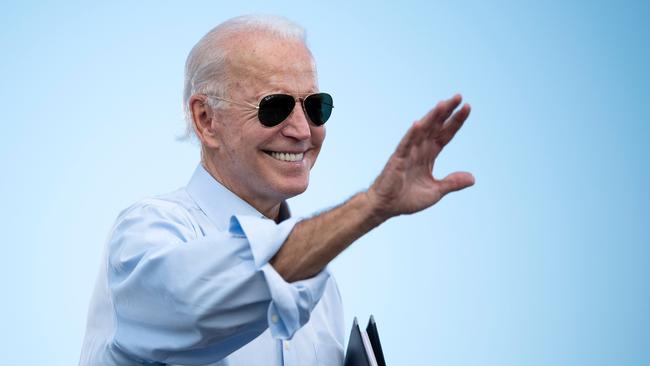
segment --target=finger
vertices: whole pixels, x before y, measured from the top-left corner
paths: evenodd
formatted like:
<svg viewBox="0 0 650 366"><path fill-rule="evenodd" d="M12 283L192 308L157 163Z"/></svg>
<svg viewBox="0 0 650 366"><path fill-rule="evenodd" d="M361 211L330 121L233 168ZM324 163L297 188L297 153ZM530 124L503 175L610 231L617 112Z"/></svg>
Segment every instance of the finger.
<svg viewBox="0 0 650 366"><path fill-rule="evenodd" d="M430 136L438 130L449 117L453 111L462 101L462 97L460 94L456 94L451 98L447 100L441 102L428 114L424 118L427 131L429 136Z"/></svg>
<svg viewBox="0 0 650 366"><path fill-rule="evenodd" d="M471 111L471 106L468 104L466 104L457 111L452 115L444 125L437 140L441 146L445 146L455 135L462 126L467 119Z"/></svg>
<svg viewBox="0 0 650 366"><path fill-rule="evenodd" d="M441 192L443 196L451 192L458 191L473 185L476 182L472 174L468 172L456 172L451 174L450 174L443 179L438 182Z"/></svg>
<svg viewBox="0 0 650 366"><path fill-rule="evenodd" d="M409 154L419 134L421 134L420 128L421 124L417 121L412 124L412 125L400 141L396 149L395 154L400 157L407 157Z"/></svg>
<svg viewBox="0 0 650 366"><path fill-rule="evenodd" d="M434 108L432 109L424 116L420 119L427 125L443 122L447 118L442 118L449 110L450 106L455 105L454 108L459 104L463 97L459 94L457 94L449 99L438 102Z"/></svg>

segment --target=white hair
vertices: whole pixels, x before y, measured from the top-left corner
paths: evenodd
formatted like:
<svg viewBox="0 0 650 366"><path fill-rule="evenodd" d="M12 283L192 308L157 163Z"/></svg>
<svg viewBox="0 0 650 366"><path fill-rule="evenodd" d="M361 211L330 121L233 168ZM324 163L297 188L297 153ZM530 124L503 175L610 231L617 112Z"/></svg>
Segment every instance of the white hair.
<svg viewBox="0 0 650 366"><path fill-rule="evenodd" d="M195 135L192 113L189 104L191 96L198 93L226 96L228 91L227 58L232 49L225 40L234 34L258 31L284 39L306 43L305 30L299 25L284 17L272 15L245 15L230 19L218 25L201 38L189 53L185 66L183 101L183 107L186 123L186 130L182 139L188 139ZM208 102L212 108L218 108L219 101L211 98Z"/></svg>

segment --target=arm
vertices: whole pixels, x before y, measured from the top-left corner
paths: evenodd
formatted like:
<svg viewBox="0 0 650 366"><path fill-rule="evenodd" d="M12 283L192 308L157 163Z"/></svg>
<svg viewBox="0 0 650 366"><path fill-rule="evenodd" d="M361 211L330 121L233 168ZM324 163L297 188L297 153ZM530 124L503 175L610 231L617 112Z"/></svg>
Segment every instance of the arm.
<svg viewBox="0 0 650 366"><path fill-rule="evenodd" d="M107 284L115 314L116 329L112 342L114 352L132 360L189 365L202 365L218 361L252 340L268 328L277 338L289 338L309 319L309 315L322 295L329 276L326 270L307 280L287 284L268 263L269 258L275 253L295 224L295 220L287 220L277 226L273 221L249 216L232 217L230 231L211 233L204 236L194 231L191 219L184 209L166 201L148 200L132 207L120 216L108 242L108 254L106 264Z"/></svg>
<svg viewBox="0 0 650 366"><path fill-rule="evenodd" d="M299 223L290 234L284 244L270 262L279 274L289 282L310 277L322 270L328 263L356 240L389 218L403 214L411 214L432 206L448 193L466 188L474 184L474 178L470 173L462 172L453 173L440 180L435 179L432 175L433 166L436 158L445 145L452 139L469 115L470 107L466 104L453 113L461 102L461 97L457 95L450 99L441 102L425 116L413 124L402 139L381 173L367 191L359 193L343 204L329 211Z"/></svg>

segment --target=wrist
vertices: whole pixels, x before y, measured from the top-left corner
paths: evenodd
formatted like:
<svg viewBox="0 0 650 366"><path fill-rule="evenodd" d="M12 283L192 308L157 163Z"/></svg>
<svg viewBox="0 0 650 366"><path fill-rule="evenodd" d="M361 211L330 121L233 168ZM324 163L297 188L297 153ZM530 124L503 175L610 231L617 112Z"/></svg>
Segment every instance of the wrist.
<svg viewBox="0 0 650 366"><path fill-rule="evenodd" d="M359 194L362 201L366 217L368 222L373 225L373 227L377 226L389 219L391 216L388 210L388 208L381 205L379 201L370 189Z"/></svg>

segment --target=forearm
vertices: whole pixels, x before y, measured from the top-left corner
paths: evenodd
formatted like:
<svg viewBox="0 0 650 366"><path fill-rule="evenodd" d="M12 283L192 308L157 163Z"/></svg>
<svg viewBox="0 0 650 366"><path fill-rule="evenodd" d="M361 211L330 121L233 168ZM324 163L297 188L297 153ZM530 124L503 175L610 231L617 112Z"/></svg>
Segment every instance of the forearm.
<svg viewBox="0 0 650 366"><path fill-rule="evenodd" d="M474 184L474 177L468 172L455 172L440 180L436 179L432 176L432 169L436 158L442 149L453 137L469 115L470 108L467 104L454 112L463 100L459 94L450 99L441 102L425 116L410 127L381 173L367 192L359 193L340 206L296 225L289 236L270 262L275 269L286 281L291 282L312 277L320 271L334 258L356 240L390 217L418 212L435 204L446 194L466 188Z"/></svg>
<svg viewBox="0 0 650 366"><path fill-rule="evenodd" d="M291 282L309 278L321 271L327 264L356 240L386 220L386 217L378 212L365 191L357 194L340 206L297 224L283 245L270 262L275 269L286 281Z"/></svg>

